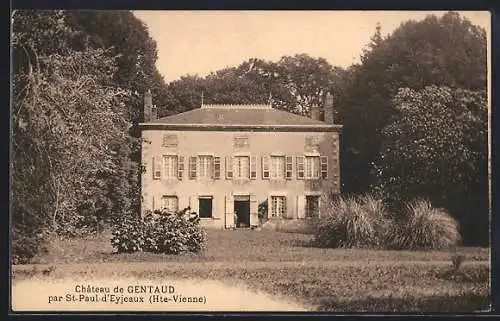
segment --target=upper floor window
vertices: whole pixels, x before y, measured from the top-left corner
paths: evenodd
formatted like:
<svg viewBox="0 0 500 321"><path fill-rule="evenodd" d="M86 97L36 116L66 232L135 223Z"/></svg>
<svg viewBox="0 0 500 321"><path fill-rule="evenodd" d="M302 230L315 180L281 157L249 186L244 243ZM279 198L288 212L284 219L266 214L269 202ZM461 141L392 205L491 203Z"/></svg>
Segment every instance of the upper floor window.
<svg viewBox="0 0 500 321"><path fill-rule="evenodd" d="M297 178L302 179L317 179L321 178L324 179L328 178L328 158L325 156L298 156L296 160L297 162Z"/></svg>
<svg viewBox="0 0 500 321"><path fill-rule="evenodd" d="M319 178L319 174L320 158L315 156L306 156L305 159L305 178L310 179L317 179Z"/></svg>
<svg viewBox="0 0 500 321"><path fill-rule="evenodd" d="M162 146L165 147L173 147L178 145L178 139L177 135L173 134L165 134L164 136L163 134Z"/></svg>
<svg viewBox="0 0 500 321"><path fill-rule="evenodd" d="M178 176L178 159L176 155L167 155L163 157L164 165L164 177L167 178L177 178Z"/></svg>
<svg viewBox="0 0 500 321"><path fill-rule="evenodd" d="M198 177L203 178L210 178L212 177L213 169L213 156L203 155L199 157L199 173Z"/></svg>
<svg viewBox="0 0 500 321"><path fill-rule="evenodd" d="M270 159L270 176L271 178L280 179L284 179L285 177L285 157L283 156L271 156Z"/></svg>
<svg viewBox="0 0 500 321"><path fill-rule="evenodd" d="M250 178L250 157L248 156L235 156L233 165L234 171L234 177L237 178Z"/></svg>

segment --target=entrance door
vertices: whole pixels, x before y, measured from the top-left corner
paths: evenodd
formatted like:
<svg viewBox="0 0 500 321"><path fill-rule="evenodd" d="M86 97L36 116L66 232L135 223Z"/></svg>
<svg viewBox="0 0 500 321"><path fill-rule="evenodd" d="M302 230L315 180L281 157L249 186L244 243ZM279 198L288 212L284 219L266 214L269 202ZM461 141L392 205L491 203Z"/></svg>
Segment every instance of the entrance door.
<svg viewBox="0 0 500 321"><path fill-rule="evenodd" d="M234 207L235 212L237 221L236 224L237 227L250 227L250 201L249 196L235 196Z"/></svg>
<svg viewBox="0 0 500 321"><path fill-rule="evenodd" d="M210 197L200 197L199 200L199 214L200 218L212 218L212 198Z"/></svg>

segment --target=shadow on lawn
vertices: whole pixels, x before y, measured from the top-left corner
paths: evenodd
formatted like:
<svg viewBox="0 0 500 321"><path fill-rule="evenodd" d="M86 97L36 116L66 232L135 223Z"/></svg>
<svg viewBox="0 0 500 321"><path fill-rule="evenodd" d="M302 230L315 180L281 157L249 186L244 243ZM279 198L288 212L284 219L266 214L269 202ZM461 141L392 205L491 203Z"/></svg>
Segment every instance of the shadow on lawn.
<svg viewBox="0 0 500 321"><path fill-rule="evenodd" d="M319 311L340 312L420 312L428 313L437 312L466 312L489 311L490 307L491 297L486 295L467 293L461 295L451 296L414 297L410 296L401 298L385 297L376 298L372 297L361 300L352 300L340 302L332 298L323 299L319 301Z"/></svg>

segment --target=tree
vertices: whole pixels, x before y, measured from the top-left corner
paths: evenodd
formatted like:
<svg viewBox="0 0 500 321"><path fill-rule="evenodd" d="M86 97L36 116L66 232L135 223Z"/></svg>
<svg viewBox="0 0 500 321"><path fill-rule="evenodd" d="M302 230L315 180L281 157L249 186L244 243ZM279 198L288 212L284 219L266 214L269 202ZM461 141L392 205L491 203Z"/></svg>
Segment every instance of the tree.
<svg viewBox="0 0 500 321"><path fill-rule="evenodd" d="M71 15L64 11L16 11L13 15L13 63L12 164L12 219L14 255L19 259L28 258L35 254L40 245L39 238L48 232L71 234L96 229L100 221L109 221L129 214L134 203L138 204L137 187L132 178L137 176L137 166L130 161L131 147L134 138L130 136L131 118L127 103L131 101L131 90L121 88L117 80L120 74L116 57L112 51L89 45L89 35L68 22ZM158 80L158 72L152 74Z"/></svg>
<svg viewBox="0 0 500 321"><path fill-rule="evenodd" d="M400 88L409 88L419 90L429 85L448 86L452 88L461 88L473 90L484 90L486 86L486 34L484 30L471 24L467 19L460 17L457 13L451 12L439 18L432 15L421 21L406 21L390 35L383 38L379 27L362 57L362 63L351 67L351 74L338 105L341 122L344 126L341 138L341 174L343 185L343 192L352 193L364 193L377 181L372 171L374 163L382 142L381 132L396 112L391 103L392 98Z"/></svg>
<svg viewBox="0 0 500 321"><path fill-rule="evenodd" d="M487 97L485 91L473 91L446 87L428 86L421 90L415 90L407 88L400 89L393 101L393 105L397 112L392 121L382 131L383 139L380 154L376 163L376 173L379 183L393 204L405 202L421 197L429 198L434 204L448 209L460 221L465 242L487 244L488 215L487 114Z"/></svg>
<svg viewBox="0 0 500 321"><path fill-rule="evenodd" d="M252 58L236 67L230 67L210 73L207 77L191 76L184 76L179 80L171 82L168 89L172 96L168 106L164 110L174 110L178 105L177 110L182 111L196 108L200 105L202 92L206 103L224 103L231 104L248 103L265 104L271 102L274 107L302 115L309 115L311 106L319 106L323 104L324 95L328 91L332 92L336 97L340 97L341 82L346 73L340 68L333 68L324 58L313 58L305 54L291 56L284 56L277 62L266 61L261 59ZM162 111L162 115L167 113Z"/></svg>

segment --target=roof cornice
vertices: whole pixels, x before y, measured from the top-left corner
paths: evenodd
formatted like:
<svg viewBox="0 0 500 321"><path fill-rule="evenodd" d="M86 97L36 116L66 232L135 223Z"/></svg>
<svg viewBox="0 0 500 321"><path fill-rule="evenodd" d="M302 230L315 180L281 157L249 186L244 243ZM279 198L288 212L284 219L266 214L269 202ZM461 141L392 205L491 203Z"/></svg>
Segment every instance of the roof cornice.
<svg viewBox="0 0 500 321"><path fill-rule="evenodd" d="M155 123L139 123L139 127L144 130L180 130L203 131L267 131L271 132L282 131L304 131L327 132L339 132L343 126L335 124L326 124L282 125L262 125L254 124L256 125L236 124L177 124Z"/></svg>

